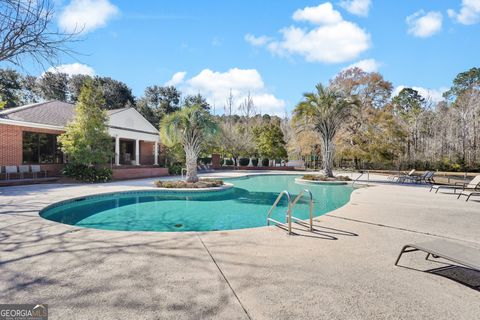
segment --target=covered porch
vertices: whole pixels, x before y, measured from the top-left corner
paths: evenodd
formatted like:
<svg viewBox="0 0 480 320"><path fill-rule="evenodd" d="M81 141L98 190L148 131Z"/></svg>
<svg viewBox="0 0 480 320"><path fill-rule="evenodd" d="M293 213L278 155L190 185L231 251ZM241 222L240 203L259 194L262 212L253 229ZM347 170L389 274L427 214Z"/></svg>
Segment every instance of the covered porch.
<svg viewBox="0 0 480 320"><path fill-rule="evenodd" d="M115 166L136 166L145 165L149 166L154 165L158 165L159 153L158 142L127 138L121 138L120 136L116 136L115 139L115 163L114 161Z"/></svg>
<svg viewBox="0 0 480 320"><path fill-rule="evenodd" d="M109 133L115 142L114 153L114 166L122 166L158 165L159 149L159 131L153 126L133 108L126 108L128 109L110 110L109 126Z"/></svg>

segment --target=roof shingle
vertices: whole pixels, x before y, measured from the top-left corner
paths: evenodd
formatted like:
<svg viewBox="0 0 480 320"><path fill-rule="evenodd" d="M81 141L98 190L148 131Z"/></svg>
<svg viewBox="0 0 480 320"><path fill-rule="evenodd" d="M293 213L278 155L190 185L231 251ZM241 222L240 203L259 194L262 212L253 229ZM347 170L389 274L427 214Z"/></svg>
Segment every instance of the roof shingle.
<svg viewBox="0 0 480 320"><path fill-rule="evenodd" d="M73 120L75 113L75 105L68 103L54 100L10 109L5 110L0 112L0 118L19 121L51 125L65 127L69 121Z"/></svg>

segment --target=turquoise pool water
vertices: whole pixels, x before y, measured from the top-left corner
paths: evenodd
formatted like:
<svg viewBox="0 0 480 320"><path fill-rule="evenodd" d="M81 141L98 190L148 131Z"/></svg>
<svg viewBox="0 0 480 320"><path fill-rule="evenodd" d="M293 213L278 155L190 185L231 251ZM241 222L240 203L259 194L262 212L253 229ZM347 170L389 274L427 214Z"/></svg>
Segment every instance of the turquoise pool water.
<svg viewBox="0 0 480 320"><path fill-rule="evenodd" d="M74 200L65 201L48 207L40 212L41 217L54 221L75 226L108 230L139 231L205 231L238 229L265 226L267 213L280 192L287 189L292 195L292 199L303 189L308 188L312 192L315 204L314 215L319 216L342 206L348 202L353 188L349 186L335 186L303 185L295 183L294 179L299 176L285 175L258 175L224 180L233 184L234 188L220 192L193 194L164 193L160 191L149 191L127 192L93 196ZM309 214L307 197L305 197L295 206L294 216L307 220ZM284 222L287 202L284 198L271 216L275 219Z"/></svg>

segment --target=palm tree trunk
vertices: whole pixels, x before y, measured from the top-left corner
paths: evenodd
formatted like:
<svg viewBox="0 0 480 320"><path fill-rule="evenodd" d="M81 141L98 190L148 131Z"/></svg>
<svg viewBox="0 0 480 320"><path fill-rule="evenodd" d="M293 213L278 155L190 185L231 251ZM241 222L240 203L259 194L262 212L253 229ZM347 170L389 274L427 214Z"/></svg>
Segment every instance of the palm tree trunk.
<svg viewBox="0 0 480 320"><path fill-rule="evenodd" d="M186 176L186 180L187 182L191 182L193 183L198 182L199 179L197 175L197 160L198 156L194 151L189 148L185 148L186 158L186 171L187 169Z"/></svg>
<svg viewBox="0 0 480 320"><path fill-rule="evenodd" d="M330 139L326 138L324 141L323 146L324 148L322 156L323 160L323 174L327 177L334 177L333 172L333 163L334 147L333 143Z"/></svg>

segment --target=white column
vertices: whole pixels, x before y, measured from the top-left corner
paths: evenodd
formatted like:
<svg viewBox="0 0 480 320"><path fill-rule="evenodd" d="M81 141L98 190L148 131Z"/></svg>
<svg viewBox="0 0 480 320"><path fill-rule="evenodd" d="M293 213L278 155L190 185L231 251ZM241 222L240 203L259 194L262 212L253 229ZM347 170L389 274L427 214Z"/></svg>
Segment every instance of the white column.
<svg viewBox="0 0 480 320"><path fill-rule="evenodd" d="M120 139L117 134L117 136L115 138L115 165L120 165Z"/></svg>
<svg viewBox="0 0 480 320"><path fill-rule="evenodd" d="M158 143L156 142L154 142L154 165L158 165Z"/></svg>
<svg viewBox="0 0 480 320"><path fill-rule="evenodd" d="M136 165L140 165L140 140L136 139L138 140L135 140L135 161Z"/></svg>

